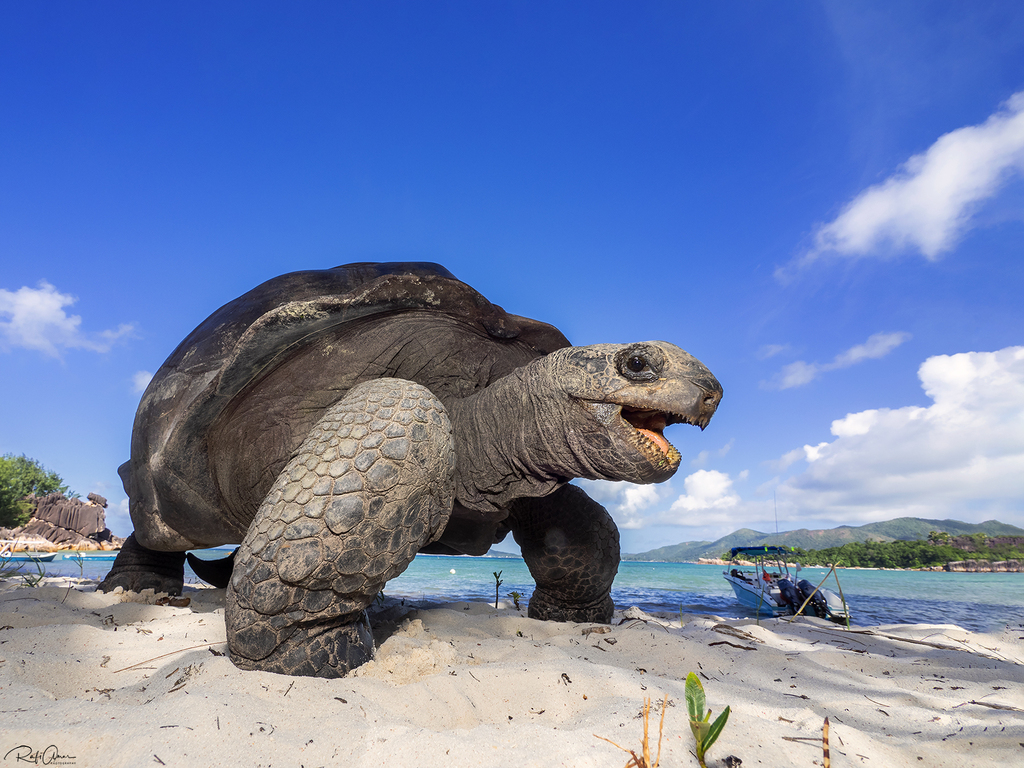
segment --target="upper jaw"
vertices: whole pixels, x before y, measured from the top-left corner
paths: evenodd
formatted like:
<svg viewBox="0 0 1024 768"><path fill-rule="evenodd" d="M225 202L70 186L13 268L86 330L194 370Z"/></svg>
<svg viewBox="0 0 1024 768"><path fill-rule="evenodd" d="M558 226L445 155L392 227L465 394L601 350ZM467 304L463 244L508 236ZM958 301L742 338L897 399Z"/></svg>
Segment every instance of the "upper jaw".
<svg viewBox="0 0 1024 768"><path fill-rule="evenodd" d="M657 386L631 391L621 391L611 394L603 401L581 400L582 405L611 433L623 440L645 459L657 480L666 479L677 470L681 460L680 452L664 437L663 430L671 424L688 424L704 429L709 423L721 398L721 385L708 373L707 380L703 377L688 380L683 385L683 391L667 392Z"/></svg>

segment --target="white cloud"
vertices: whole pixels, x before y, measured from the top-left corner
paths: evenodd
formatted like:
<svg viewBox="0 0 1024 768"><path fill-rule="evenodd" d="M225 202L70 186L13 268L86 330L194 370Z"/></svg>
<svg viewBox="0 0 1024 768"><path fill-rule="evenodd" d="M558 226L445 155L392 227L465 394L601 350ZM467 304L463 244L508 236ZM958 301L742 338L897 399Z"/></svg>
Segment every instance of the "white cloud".
<svg viewBox="0 0 1024 768"><path fill-rule="evenodd" d="M127 537L133 530L134 526L131 520L129 509L129 500L123 497L119 502L110 504L106 511L106 524L109 529L117 535Z"/></svg>
<svg viewBox="0 0 1024 768"><path fill-rule="evenodd" d="M865 360L882 358L906 341L911 338L910 333L900 332L894 333L878 333L871 336L864 344L856 345L836 357L833 363L826 367L827 370L849 367Z"/></svg>
<svg viewBox="0 0 1024 768"><path fill-rule="evenodd" d="M739 498L732 490L732 481L728 474L714 470L699 470L685 478L684 483L685 492L674 501L670 508L671 512L685 511L690 512L699 510L722 509L733 507L739 502Z"/></svg>
<svg viewBox="0 0 1024 768"><path fill-rule="evenodd" d="M771 344L761 346L756 355L757 359L762 360L771 358L789 349L789 345Z"/></svg>
<svg viewBox="0 0 1024 768"><path fill-rule="evenodd" d="M732 448L735 443L735 437L715 452L707 450L700 451L697 456L691 460L691 466L696 467L702 467L706 465L709 459L713 455L719 458L724 458Z"/></svg>
<svg viewBox="0 0 1024 768"><path fill-rule="evenodd" d="M15 291L0 290L0 347L7 349L15 347L37 350L54 357L59 357L62 349L84 349L100 352L107 352L117 340L131 334L134 326L123 324L114 330L108 330L97 333L86 333L80 329L82 320L80 316L67 314L64 309L74 304L78 299L68 294L60 293L55 287L44 280L36 288L22 287Z"/></svg>
<svg viewBox="0 0 1024 768"><path fill-rule="evenodd" d="M807 469L782 483L778 489L779 504L820 518L854 525L901 516L968 519L1019 517L1024 484L1024 347L1013 347L994 352L975 352L931 357L920 366L919 378L933 405L871 410L850 414L831 423L835 440L804 448Z"/></svg>
<svg viewBox="0 0 1024 768"><path fill-rule="evenodd" d="M775 472L782 472L798 461L806 459L805 448L795 448L777 459L764 461L764 465ZM778 478L775 478L766 485L769 490L778 482ZM762 488L758 488L759 495L764 492Z"/></svg>
<svg viewBox="0 0 1024 768"><path fill-rule="evenodd" d="M611 515L620 529L633 529L645 527L648 523L645 514L650 508L656 506L671 491L671 484L667 482L659 485L640 485L632 483L577 479L573 482L586 491L589 496L603 505Z"/></svg>
<svg viewBox="0 0 1024 768"><path fill-rule="evenodd" d="M814 462L821 458L823 452L830 444L826 442L822 442L815 446L807 445L803 446L804 458L809 462Z"/></svg>
<svg viewBox="0 0 1024 768"><path fill-rule="evenodd" d="M624 482L578 479L573 482L583 488L591 498L605 506L621 527L635 527L631 523L637 523L642 512L659 501L662 497L665 486L641 485Z"/></svg>
<svg viewBox="0 0 1024 768"><path fill-rule="evenodd" d="M701 527L717 527L724 533L741 526L736 521L740 497L733 489L733 480L728 473L701 469L683 479L684 492L676 497L671 482L654 485L639 485L601 481L575 480L591 497L606 507L620 529L632 530L661 526L696 528ZM738 479L745 480L749 473L745 470L736 475ZM666 504L671 498L673 502L666 508Z"/></svg>
<svg viewBox="0 0 1024 768"><path fill-rule="evenodd" d="M622 501L615 510L617 514L625 519L624 528L638 527L641 525L642 512L658 502L660 498L657 486L647 485L624 484L622 495Z"/></svg>
<svg viewBox="0 0 1024 768"><path fill-rule="evenodd" d="M943 135L923 153L913 156L894 174L884 181L863 191L846 206L836 219L816 230L814 247L799 262L806 264L827 253L850 257L878 255L915 249L928 259L933 261L952 248L972 225L972 216L982 201L992 197L1015 175L1024 174L1024 95L1023 91L1014 95L982 124L963 127ZM776 273L784 277L785 269Z"/></svg>
<svg viewBox="0 0 1024 768"><path fill-rule="evenodd" d="M134 393L140 394L144 392L152 379L154 374L148 371L143 370L135 373L132 378L132 389Z"/></svg>
<svg viewBox="0 0 1024 768"><path fill-rule="evenodd" d="M911 338L910 333L897 332L893 333L878 333L871 336L865 343L857 345L837 355L832 362L824 364L796 361L783 367L778 375L770 382L765 383L764 386L775 389L788 389L808 384L825 372L850 367L866 360L884 357L896 348Z"/></svg>
<svg viewBox="0 0 1024 768"><path fill-rule="evenodd" d="M797 361L783 367L775 382L775 388L786 389L805 385L817 378L822 369L821 365L808 363L804 361Z"/></svg>

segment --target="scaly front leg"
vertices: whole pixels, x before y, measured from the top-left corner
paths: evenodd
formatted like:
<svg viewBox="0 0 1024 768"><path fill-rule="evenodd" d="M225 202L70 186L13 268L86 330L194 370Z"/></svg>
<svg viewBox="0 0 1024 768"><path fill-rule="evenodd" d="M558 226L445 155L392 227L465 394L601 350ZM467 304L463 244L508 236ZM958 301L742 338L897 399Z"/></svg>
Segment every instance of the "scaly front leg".
<svg viewBox="0 0 1024 768"><path fill-rule="evenodd" d="M325 413L275 482L240 547L227 593L226 618L228 643L232 661L241 668L307 676L339 677L372 657L373 643L364 610L388 580L402 573L422 546L440 536L453 504L454 466L450 423L442 404L424 387L400 379L381 379L357 386Z"/></svg>
<svg viewBox="0 0 1024 768"><path fill-rule="evenodd" d="M620 559L618 531L613 520L604 508L576 486L565 485L550 495L538 498L524 498L514 502L508 522L537 586L530 600L528 614L532 618L559 621L610 623L614 607L610 592Z"/></svg>

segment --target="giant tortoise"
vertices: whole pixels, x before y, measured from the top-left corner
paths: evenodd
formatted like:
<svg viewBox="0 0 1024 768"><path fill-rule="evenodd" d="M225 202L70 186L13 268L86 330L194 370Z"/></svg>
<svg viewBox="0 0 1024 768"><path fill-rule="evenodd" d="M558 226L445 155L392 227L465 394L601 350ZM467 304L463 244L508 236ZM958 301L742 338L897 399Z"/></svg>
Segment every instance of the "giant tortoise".
<svg viewBox="0 0 1024 768"><path fill-rule="evenodd" d="M358 263L329 269L293 272L270 280L217 310L184 340L157 371L143 396L134 422L130 460L120 468L135 528L100 588L181 592L186 550L239 543L239 549L220 568L192 560L198 574L227 588L226 621L230 657L239 668L326 677L338 677L372 657L373 645L365 610L387 581L400 574L419 552L481 555L511 531L536 583L527 612L536 619L609 623L613 608L610 590L619 562L618 531L605 509L568 481L581 478L648 483L665 481L679 468L680 455L661 433L671 423L707 426L722 396L721 385L704 365L675 345L660 341L575 347L553 326L507 313L435 263Z"/></svg>

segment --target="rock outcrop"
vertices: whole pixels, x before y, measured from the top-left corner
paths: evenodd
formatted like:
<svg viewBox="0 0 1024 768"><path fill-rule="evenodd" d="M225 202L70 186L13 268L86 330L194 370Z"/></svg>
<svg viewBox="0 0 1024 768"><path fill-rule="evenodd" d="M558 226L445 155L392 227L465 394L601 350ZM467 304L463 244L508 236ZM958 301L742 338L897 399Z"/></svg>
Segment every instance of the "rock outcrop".
<svg viewBox="0 0 1024 768"><path fill-rule="evenodd" d="M990 536L984 538L984 545L991 548L1003 546L1018 547L1024 546L1024 537L1002 536ZM948 542L949 546L966 551L976 551L978 547L978 542L974 536L968 535L951 537Z"/></svg>
<svg viewBox="0 0 1024 768"><path fill-rule="evenodd" d="M86 550L119 549L123 541L120 537L115 537L105 525L105 508L108 500L91 492L86 501L76 498L69 499L58 492L42 497L31 497L33 508L30 520L25 526L13 529L0 529L0 537L19 541L16 549L67 549Z"/></svg>
<svg viewBox="0 0 1024 768"><path fill-rule="evenodd" d="M1020 560L992 561L970 559L961 561L949 562L941 569L950 572L1024 572L1024 563Z"/></svg>

